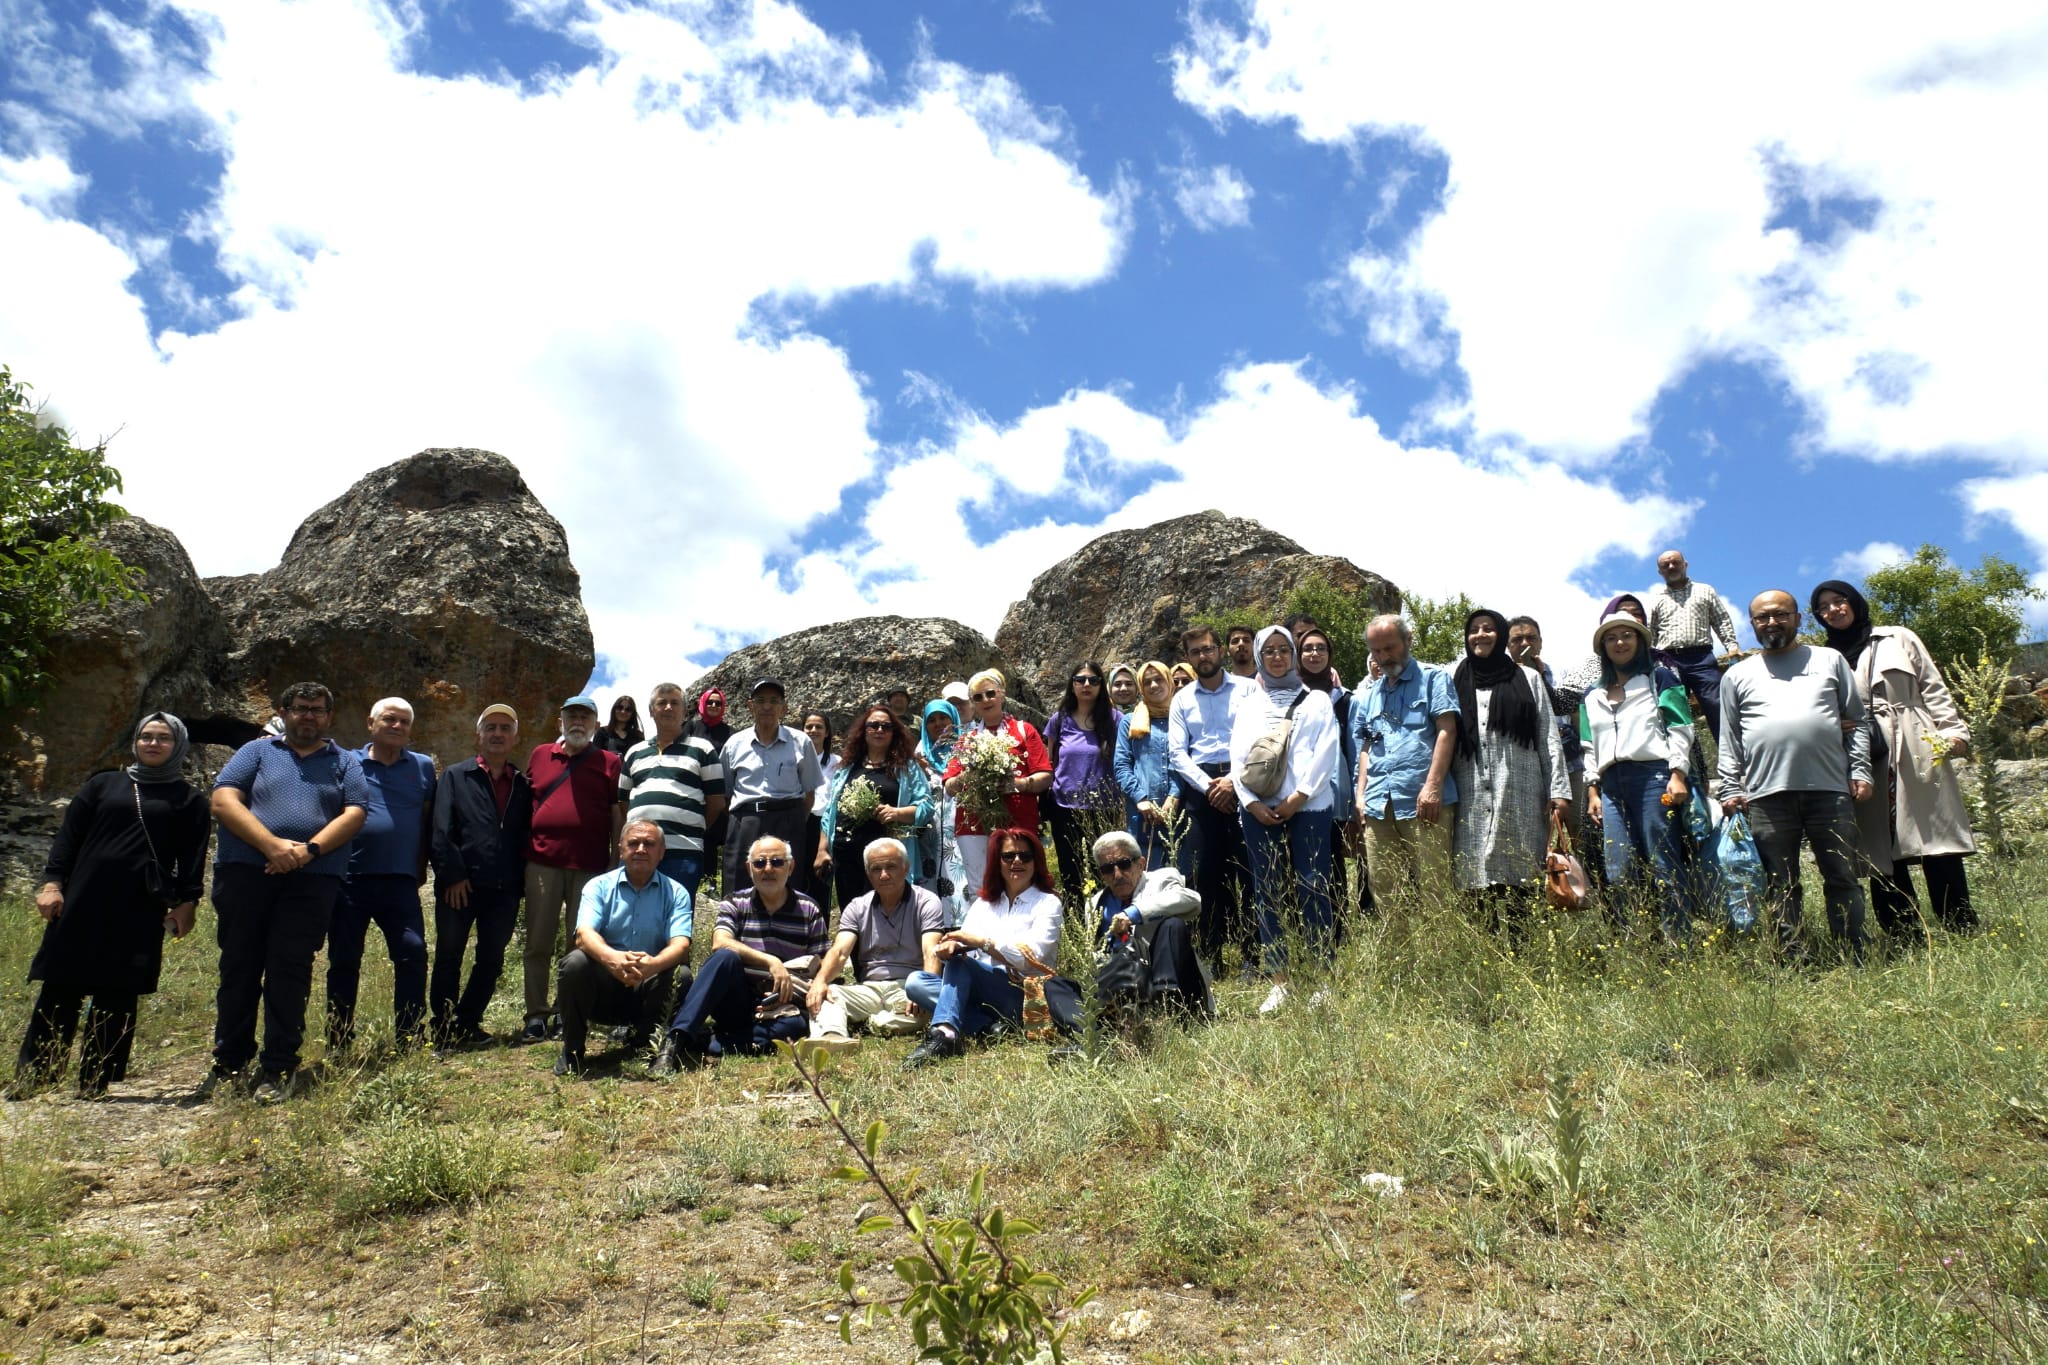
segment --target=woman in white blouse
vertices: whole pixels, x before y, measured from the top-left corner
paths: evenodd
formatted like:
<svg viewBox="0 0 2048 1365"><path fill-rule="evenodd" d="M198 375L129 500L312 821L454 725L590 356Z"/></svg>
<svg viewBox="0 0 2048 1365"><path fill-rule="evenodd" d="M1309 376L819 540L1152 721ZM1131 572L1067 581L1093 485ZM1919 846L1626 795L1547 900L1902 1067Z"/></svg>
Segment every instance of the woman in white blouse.
<svg viewBox="0 0 2048 1365"><path fill-rule="evenodd" d="M914 972L904 987L907 995L932 1021L926 1038L905 1060L908 1068L961 1053L964 1037L991 1028L998 1019L1021 1023L1024 996L1017 978L1054 967L1063 923L1063 905L1053 886L1042 843L1034 832L1010 827L990 837L990 854L979 897L969 908L960 926L945 935L936 947L941 973Z"/></svg>

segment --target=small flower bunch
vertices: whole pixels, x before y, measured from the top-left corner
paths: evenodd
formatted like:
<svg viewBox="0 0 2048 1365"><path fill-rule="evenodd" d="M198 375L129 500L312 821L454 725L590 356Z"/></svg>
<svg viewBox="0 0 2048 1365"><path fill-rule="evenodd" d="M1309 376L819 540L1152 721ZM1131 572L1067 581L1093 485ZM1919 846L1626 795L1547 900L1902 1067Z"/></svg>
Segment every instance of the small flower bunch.
<svg viewBox="0 0 2048 1365"><path fill-rule="evenodd" d="M1951 749L1951 743L1947 737L1939 733L1925 733L1922 738L1929 746L1932 753L1931 765L1940 766L1948 759Z"/></svg>
<svg viewBox="0 0 2048 1365"><path fill-rule="evenodd" d="M873 818L883 805L879 791L867 777L853 777L843 785L837 800L836 817L838 827L847 830L857 829Z"/></svg>
<svg viewBox="0 0 2048 1365"><path fill-rule="evenodd" d="M1020 767L1019 757L1008 734L1001 731L977 730L964 737L956 748L954 757L961 763L963 780L958 795L960 806L985 829L992 830L1008 824L1007 798L1011 795Z"/></svg>

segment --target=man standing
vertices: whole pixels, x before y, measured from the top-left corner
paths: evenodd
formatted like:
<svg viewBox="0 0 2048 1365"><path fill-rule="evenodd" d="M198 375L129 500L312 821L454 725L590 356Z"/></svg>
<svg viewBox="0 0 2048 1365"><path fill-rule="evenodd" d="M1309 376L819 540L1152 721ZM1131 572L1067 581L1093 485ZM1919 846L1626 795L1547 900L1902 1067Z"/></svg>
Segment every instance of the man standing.
<svg viewBox="0 0 2048 1365"><path fill-rule="evenodd" d="M612 864L611 836L621 767L620 757L597 746L598 708L594 698L581 695L565 700L559 712L561 739L538 744L528 757L527 776L533 792L533 815L524 876L524 913L526 940L523 956L524 1027L521 1041L537 1042L546 1037L549 987L559 957L555 949L558 928L565 926L573 947L577 933L577 917L585 882Z"/></svg>
<svg viewBox="0 0 2048 1365"><path fill-rule="evenodd" d="M766 676L755 682L749 697L753 725L728 737L720 759L732 811L722 881L728 896L751 885L749 849L760 838L773 837L798 847L818 787L825 782L820 759L808 734L781 724L787 706L782 682Z"/></svg>
<svg viewBox="0 0 2048 1365"><path fill-rule="evenodd" d="M694 908L683 887L657 870L665 851L665 835L653 821L629 821L622 834L622 866L588 879L581 892L572 949L560 962L557 993L561 1014L562 1053L554 1069L557 1076L581 1074L590 1023L620 1023L631 1029L630 1047L641 1048L661 1024L678 972L687 990Z"/></svg>
<svg viewBox="0 0 2048 1365"><path fill-rule="evenodd" d="M1374 618L1367 628L1367 644L1378 673L1351 707L1352 742L1359 756L1358 795L1374 899L1383 908L1423 887L1447 894L1451 885L1451 830L1458 793L1450 768L1456 745L1459 707L1451 676L1446 669L1412 659L1412 630L1401 616L1389 614Z"/></svg>
<svg viewBox="0 0 2048 1365"><path fill-rule="evenodd" d="M369 743L356 754L367 782L368 801L364 824L351 845L347 877L335 906L328 940L327 1035L330 1051L340 1051L352 1044L362 959L368 927L373 923L381 930L393 965L394 1040L403 1048L416 1041L426 1012L427 957L420 889L425 884L435 775L432 759L408 749L415 711L403 697L378 700L367 719Z"/></svg>
<svg viewBox="0 0 2048 1365"><path fill-rule="evenodd" d="M1749 617L1763 652L1738 661L1725 676L1720 697L1722 729L1717 777L1724 812L1746 810L1776 915L1781 950L1798 961L1807 953L1800 935L1799 852L1802 839L1810 846L1823 881L1830 932L1859 963L1863 957L1865 900L1854 869L1858 838L1852 802L1871 798L1869 733L1862 723L1865 709L1847 661L1833 649L1797 640L1798 606L1790 594L1773 589L1752 600Z"/></svg>
<svg viewBox="0 0 2048 1365"><path fill-rule="evenodd" d="M436 788L431 853L436 882L436 939L429 994L437 1045L444 1047L482 1046L491 1042L481 1023L502 971L505 951L515 930L532 815L532 786L511 760L518 733L518 716L510 706L500 703L485 707L476 724L478 754L445 770ZM477 933L476 955L466 986L462 980L462 961L472 928Z"/></svg>
<svg viewBox="0 0 2048 1365"><path fill-rule="evenodd" d="M946 927L945 906L930 890L908 884L909 856L902 841L884 836L867 845L863 858L872 890L843 907L835 938L806 995L812 1045L833 1052L850 1051L858 1045L848 1032L851 1024L865 1024L869 1032L880 1035L918 1031L903 985L914 971L938 972L939 964L934 950ZM852 960L856 985L838 981L842 968Z"/></svg>
<svg viewBox="0 0 2048 1365"><path fill-rule="evenodd" d="M278 701L285 732L245 743L221 770L210 802L220 828L212 893L220 952L213 1062L199 1095L209 1098L223 1082L237 1081L256 1051L256 1020L261 1003L264 1036L254 1094L263 1103L289 1098L299 1062L313 969L348 868L349 842L362 827L370 797L359 759L327 738L333 719L333 695L324 685L310 682L292 685Z"/></svg>
<svg viewBox="0 0 2048 1365"><path fill-rule="evenodd" d="M790 844L777 836L761 836L747 852L752 886L733 894L719 906L712 951L672 1021L669 1034L652 1070L657 1075L700 1066L708 1053L762 1053L777 1040L795 1040L806 1036L805 1002L810 988L792 973L812 974L827 946L826 918L813 901L788 887L794 861Z"/></svg>
<svg viewBox="0 0 2048 1365"><path fill-rule="evenodd" d="M725 814L726 796L716 745L697 727L685 727L684 694L677 684L664 682L654 687L648 702L654 734L626 754L618 778L618 803L613 819L619 833L628 819L652 821L664 833L665 849L660 871L686 888L693 904L706 867L706 840ZM724 702L719 693L719 716Z"/></svg>
<svg viewBox="0 0 2048 1365"><path fill-rule="evenodd" d="M1257 629L1254 625L1240 624L1230 624L1226 630L1228 670L1233 677L1256 679L1257 663L1254 657L1254 645Z"/></svg>
<svg viewBox="0 0 2048 1365"><path fill-rule="evenodd" d="M1718 743L1720 720L1719 691L1722 679L1713 642L1719 640L1723 654L1733 654L1738 648L1734 619L1726 604L1711 586L1689 580L1689 567L1682 553L1674 549L1660 553L1656 566L1664 583L1650 592L1646 606L1655 648L1669 654L1677 671L1700 701L1699 712L1706 717Z"/></svg>
<svg viewBox="0 0 2048 1365"><path fill-rule="evenodd" d="M1181 635L1183 655L1196 674L1196 683L1174 693L1168 708L1168 760L1183 790L1183 803L1194 825L1196 878L1201 908L1199 929L1202 955L1220 972L1225 939L1237 941L1248 965L1253 961L1254 927L1250 912L1249 873L1236 790L1230 778L1230 740L1238 689L1257 683L1225 671L1215 629L1197 626Z"/></svg>

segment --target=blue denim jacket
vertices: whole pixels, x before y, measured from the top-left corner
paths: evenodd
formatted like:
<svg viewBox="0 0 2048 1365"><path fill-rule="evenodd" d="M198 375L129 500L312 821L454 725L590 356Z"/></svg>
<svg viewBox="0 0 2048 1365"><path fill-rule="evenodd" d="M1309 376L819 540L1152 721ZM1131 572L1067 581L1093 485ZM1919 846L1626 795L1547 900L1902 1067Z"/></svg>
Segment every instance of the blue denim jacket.
<svg viewBox="0 0 2048 1365"><path fill-rule="evenodd" d="M1390 810L1395 819L1415 819L1418 798L1429 771L1436 739L1437 716L1459 714L1457 697L1448 670L1411 660L1392 687L1383 679L1366 683L1352 697L1350 727L1354 751L1367 768L1366 816L1383 818ZM1459 800L1454 778L1448 770L1444 776L1442 800L1447 807Z"/></svg>

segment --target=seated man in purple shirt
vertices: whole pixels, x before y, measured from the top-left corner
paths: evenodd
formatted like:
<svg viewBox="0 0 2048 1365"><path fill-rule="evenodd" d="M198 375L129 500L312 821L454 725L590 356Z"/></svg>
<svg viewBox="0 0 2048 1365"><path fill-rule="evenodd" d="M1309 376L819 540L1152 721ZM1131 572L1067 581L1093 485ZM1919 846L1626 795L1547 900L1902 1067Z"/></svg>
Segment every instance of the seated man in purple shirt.
<svg viewBox="0 0 2048 1365"><path fill-rule="evenodd" d="M671 1023L670 1032L650 1072L659 1076L701 1066L707 1054L767 1052L776 1040L800 1040L808 1031L805 1004L811 976L828 946L826 916L810 898L788 888L794 857L787 841L766 834L754 840L746 857L753 884L719 905L712 950Z"/></svg>

